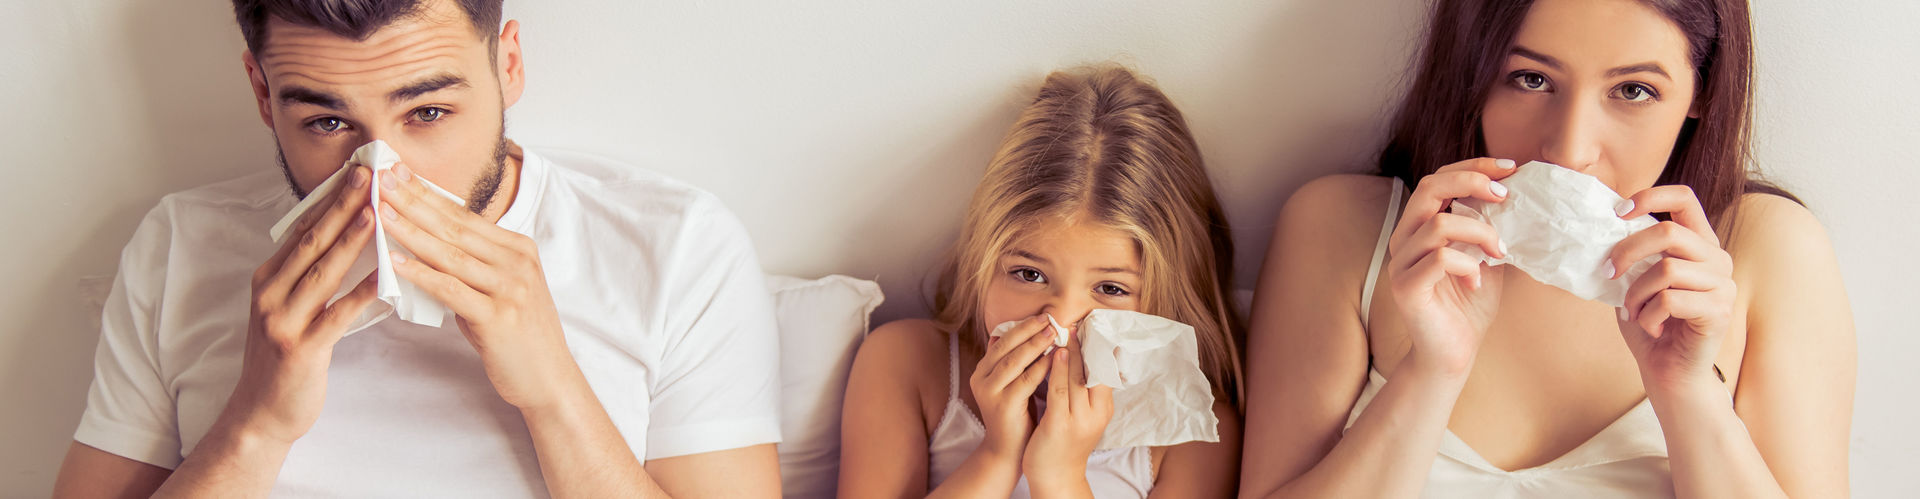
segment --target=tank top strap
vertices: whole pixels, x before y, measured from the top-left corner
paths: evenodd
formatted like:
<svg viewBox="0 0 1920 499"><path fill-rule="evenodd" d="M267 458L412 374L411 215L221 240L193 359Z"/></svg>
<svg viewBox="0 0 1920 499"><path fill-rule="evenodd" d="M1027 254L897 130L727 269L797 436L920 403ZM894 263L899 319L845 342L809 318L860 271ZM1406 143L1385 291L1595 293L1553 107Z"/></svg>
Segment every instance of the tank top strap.
<svg viewBox="0 0 1920 499"><path fill-rule="evenodd" d="M1398 178L1391 178L1391 192L1388 198L1387 210L1371 257L1360 303L1360 317L1363 327L1367 327L1369 321L1372 299L1383 260L1392 231L1398 219L1405 187Z"/></svg>

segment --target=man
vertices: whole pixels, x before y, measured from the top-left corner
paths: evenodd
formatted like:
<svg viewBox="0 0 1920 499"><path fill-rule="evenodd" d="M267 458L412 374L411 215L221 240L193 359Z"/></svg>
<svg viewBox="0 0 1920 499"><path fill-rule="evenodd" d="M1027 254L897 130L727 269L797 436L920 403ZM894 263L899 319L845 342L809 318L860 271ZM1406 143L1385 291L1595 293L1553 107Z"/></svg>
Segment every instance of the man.
<svg viewBox="0 0 1920 499"><path fill-rule="evenodd" d="M504 111L523 94L524 69L517 22L501 23L501 0L234 0L248 50L243 57L262 119L281 148L281 169L167 196L146 218L126 249L107 309L88 404L56 484L56 496L554 496L563 497L778 496L777 349L771 303L745 230L711 195L672 181L592 157L527 151L504 138ZM374 237L376 216L391 240L415 256L393 258L393 270L455 314L437 328L389 318L356 330L360 317L392 309L375 297L376 279L347 272ZM402 162L380 175L356 165L276 245L268 227L337 171L355 149L376 139L389 143ZM466 206L429 193L424 180L466 198Z"/></svg>

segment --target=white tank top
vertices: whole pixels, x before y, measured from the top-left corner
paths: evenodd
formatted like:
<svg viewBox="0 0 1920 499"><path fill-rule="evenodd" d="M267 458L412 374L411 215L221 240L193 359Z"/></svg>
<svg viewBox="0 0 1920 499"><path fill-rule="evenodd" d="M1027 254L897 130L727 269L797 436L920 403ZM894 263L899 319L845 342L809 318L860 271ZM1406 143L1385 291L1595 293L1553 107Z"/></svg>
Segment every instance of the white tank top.
<svg viewBox="0 0 1920 499"><path fill-rule="evenodd" d="M1545 464L1521 470L1506 471L1491 464L1449 430L1445 432L1423 492L1424 498L1625 498L1670 497L1674 496L1663 431L1649 402L1644 400L1575 449ZM1388 239L1397 219L1405 186L1395 178L1386 216L1363 289L1361 312L1363 328L1367 322L1375 283ZM1345 426L1350 427L1388 380L1370 367L1367 384L1351 410Z"/></svg>
<svg viewBox="0 0 1920 499"><path fill-rule="evenodd" d="M959 397L959 373L957 335L949 335L949 397L942 416L929 438L929 491L933 490L955 472L985 437L984 426ZM1151 449L1147 447L1124 448L1092 451L1086 466L1087 480L1095 498L1145 498L1152 487ZM1021 477L1009 497L1023 499L1030 497L1026 479Z"/></svg>

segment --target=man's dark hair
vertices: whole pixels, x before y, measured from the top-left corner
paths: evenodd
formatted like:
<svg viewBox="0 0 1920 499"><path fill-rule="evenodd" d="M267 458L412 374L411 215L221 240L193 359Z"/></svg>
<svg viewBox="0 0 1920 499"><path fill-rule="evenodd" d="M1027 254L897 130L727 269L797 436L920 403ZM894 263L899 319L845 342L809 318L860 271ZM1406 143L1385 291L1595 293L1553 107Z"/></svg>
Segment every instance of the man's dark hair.
<svg viewBox="0 0 1920 499"><path fill-rule="evenodd" d="M275 17L296 25L315 27L355 40L363 40L383 27L419 14L426 6L424 0L233 0L235 15L248 49L257 55L267 42L267 24L269 19ZM493 47L501 21L503 0L452 0L463 9L478 34Z"/></svg>

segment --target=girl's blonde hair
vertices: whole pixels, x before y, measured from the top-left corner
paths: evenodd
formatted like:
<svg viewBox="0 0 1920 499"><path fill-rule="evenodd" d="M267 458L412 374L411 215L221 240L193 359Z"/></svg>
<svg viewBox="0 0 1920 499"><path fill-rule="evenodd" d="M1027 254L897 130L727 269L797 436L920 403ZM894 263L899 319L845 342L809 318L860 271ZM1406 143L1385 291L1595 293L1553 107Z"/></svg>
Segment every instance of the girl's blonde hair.
<svg viewBox="0 0 1920 499"><path fill-rule="evenodd" d="M938 275L933 304L935 322L973 352L984 351L983 330L981 304L998 260L1022 231L1055 216L1117 229L1134 239L1141 258L1143 286L1137 293L1141 311L1189 324L1195 328L1201 366L1217 395L1227 396L1237 408L1242 397L1238 337L1241 330L1231 297L1232 249L1228 224L1204 169L1198 149L1180 112L1158 88L1123 67L1106 65L1049 74L1032 103L1020 114L974 192L959 236Z"/></svg>

